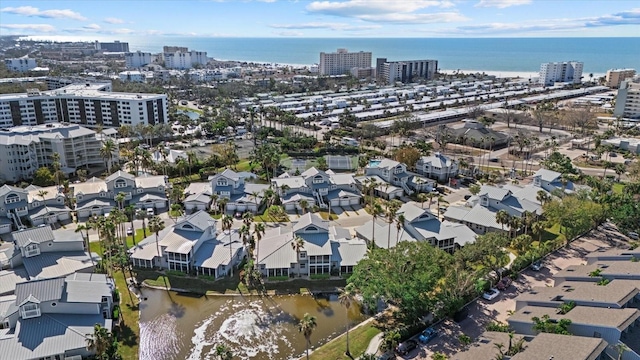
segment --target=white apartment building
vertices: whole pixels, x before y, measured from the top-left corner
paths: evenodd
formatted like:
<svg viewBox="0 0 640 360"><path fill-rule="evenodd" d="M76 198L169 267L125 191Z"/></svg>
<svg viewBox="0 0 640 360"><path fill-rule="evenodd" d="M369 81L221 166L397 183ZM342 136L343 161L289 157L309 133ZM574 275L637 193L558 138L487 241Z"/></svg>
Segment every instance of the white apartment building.
<svg viewBox="0 0 640 360"><path fill-rule="evenodd" d="M38 168L52 165L52 153L59 153L61 168L65 173L73 173L79 168L95 166L105 166L105 160L100 156L103 140L116 135L115 129L106 129L100 136L94 131L79 125L71 124L45 124L34 126L21 126L0 130L0 179L5 182L16 182L32 178L34 173ZM113 161L117 161L117 151Z"/></svg>
<svg viewBox="0 0 640 360"><path fill-rule="evenodd" d="M372 52L350 52L346 49L338 49L337 52L331 53L320 52L319 75L343 75L348 72L353 68L370 68L372 63Z"/></svg>
<svg viewBox="0 0 640 360"><path fill-rule="evenodd" d="M139 71L122 71L124 72L120 72L118 76L121 81L126 82L145 82L146 78L145 74Z"/></svg>
<svg viewBox="0 0 640 360"><path fill-rule="evenodd" d="M36 59L33 59L24 57L22 58L16 58L4 59L5 65L9 71L22 72L28 71L37 67Z"/></svg>
<svg viewBox="0 0 640 360"><path fill-rule="evenodd" d="M627 80L621 82L617 96L613 115L617 117L640 119L640 77L635 77L635 78Z"/></svg>
<svg viewBox="0 0 640 360"><path fill-rule="evenodd" d="M565 82L577 84L581 83L583 68L584 63L575 61L571 61L567 62L553 62L541 64L539 75L539 83L546 86L550 86L557 82Z"/></svg>
<svg viewBox="0 0 640 360"><path fill-rule="evenodd" d="M44 91L32 90L26 93L0 94L0 128L24 125L34 126L49 123L65 122L84 125L91 128L99 125L106 128L127 125L135 126L140 123L153 125L168 122L168 102L166 94L144 94L111 92L111 83L83 83L70 85L54 90Z"/></svg>
<svg viewBox="0 0 640 360"><path fill-rule="evenodd" d="M420 79L429 80L433 79L437 71L438 64L437 60L418 60L396 61L389 61L385 58L378 58L376 61L376 76L385 83L392 84L397 81L406 82L415 81Z"/></svg>
<svg viewBox="0 0 640 360"><path fill-rule="evenodd" d="M165 68L174 69L189 69L196 65L206 65L208 61L207 54L206 52L196 51L191 51L185 52L181 51L171 52L167 52L163 53L163 57L165 65Z"/></svg>
<svg viewBox="0 0 640 360"><path fill-rule="evenodd" d="M129 52L125 53L125 60L126 68L130 69L139 68L152 63L154 59L154 55L148 52L136 51L138 52Z"/></svg>
<svg viewBox="0 0 640 360"><path fill-rule="evenodd" d="M607 71L606 76L606 81L605 86L612 88L619 88L622 81L635 77L636 71L633 69L612 69Z"/></svg>

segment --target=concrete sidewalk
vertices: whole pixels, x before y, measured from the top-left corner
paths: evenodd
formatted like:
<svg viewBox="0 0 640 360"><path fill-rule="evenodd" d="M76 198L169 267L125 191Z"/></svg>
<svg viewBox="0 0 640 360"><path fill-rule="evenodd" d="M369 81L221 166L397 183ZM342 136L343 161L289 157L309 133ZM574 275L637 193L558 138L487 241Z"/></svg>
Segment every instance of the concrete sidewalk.
<svg viewBox="0 0 640 360"><path fill-rule="evenodd" d="M382 332L373 337L370 342L365 352L365 354L371 354L376 355L382 342L384 333Z"/></svg>

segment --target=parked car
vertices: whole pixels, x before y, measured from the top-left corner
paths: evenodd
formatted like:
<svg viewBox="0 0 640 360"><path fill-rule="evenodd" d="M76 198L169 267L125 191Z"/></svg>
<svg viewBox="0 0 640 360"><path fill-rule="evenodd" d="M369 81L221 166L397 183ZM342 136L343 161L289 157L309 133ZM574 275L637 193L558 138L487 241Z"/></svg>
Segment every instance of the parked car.
<svg viewBox="0 0 640 360"><path fill-rule="evenodd" d="M491 301L495 299L500 293L500 291L499 290L495 288L492 288L487 291L483 293L482 297L486 300Z"/></svg>
<svg viewBox="0 0 640 360"><path fill-rule="evenodd" d="M640 239L639 238L639 234L635 232L630 232L627 234L629 238L636 240Z"/></svg>
<svg viewBox="0 0 640 360"><path fill-rule="evenodd" d="M464 200L469 200L470 199L472 195L470 194L468 194L464 196Z"/></svg>
<svg viewBox="0 0 640 360"><path fill-rule="evenodd" d="M130 226L129 228L127 228L126 232L127 236L133 235L133 230Z"/></svg>
<svg viewBox="0 0 640 360"><path fill-rule="evenodd" d="M410 339L399 344L396 348L396 352L401 355L403 355L407 354L418 347L418 343L414 340Z"/></svg>
<svg viewBox="0 0 640 360"><path fill-rule="evenodd" d="M147 216L151 217L155 215L155 210L152 208L147 208L146 213L147 211Z"/></svg>
<svg viewBox="0 0 640 360"><path fill-rule="evenodd" d="M509 277L505 277L501 279L496 286L497 289L503 291L509 287L511 285L512 281Z"/></svg>
<svg viewBox="0 0 640 360"><path fill-rule="evenodd" d="M542 265L541 261L536 261L532 263L530 267L533 271L540 271L542 267Z"/></svg>
<svg viewBox="0 0 640 360"><path fill-rule="evenodd" d="M236 219L242 219L243 214L240 212L236 212L234 215Z"/></svg>
<svg viewBox="0 0 640 360"><path fill-rule="evenodd" d="M610 152L609 155L611 157L617 157L617 153L614 152Z"/></svg>
<svg viewBox="0 0 640 360"><path fill-rule="evenodd" d="M434 338L438 336L438 332L434 328L430 327L421 332L418 338L421 343L427 343Z"/></svg>

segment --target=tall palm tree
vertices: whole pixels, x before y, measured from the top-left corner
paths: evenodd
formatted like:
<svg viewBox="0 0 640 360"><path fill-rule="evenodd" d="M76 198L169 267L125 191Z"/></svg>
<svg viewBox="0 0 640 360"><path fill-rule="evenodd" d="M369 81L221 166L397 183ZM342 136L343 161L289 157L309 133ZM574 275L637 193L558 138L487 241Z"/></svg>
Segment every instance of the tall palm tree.
<svg viewBox="0 0 640 360"><path fill-rule="evenodd" d="M48 191L44 190L39 190L37 194L37 196L41 197L43 203L45 202L45 198L48 193Z"/></svg>
<svg viewBox="0 0 640 360"><path fill-rule="evenodd" d="M440 210L441 204L446 204L450 203L445 199L445 197L441 195L440 194L437 198L438 214L438 218L441 214L440 215Z"/></svg>
<svg viewBox="0 0 640 360"><path fill-rule="evenodd" d="M292 249L296 252L297 260L297 267L298 277L301 277L300 270L300 253L303 248L304 250L304 241L301 237L296 235L292 242L291 243Z"/></svg>
<svg viewBox="0 0 640 360"><path fill-rule="evenodd" d="M100 150L100 156L106 161L107 165L108 173L111 173L111 167L113 159L117 150L117 146L113 139L107 139L103 144L102 148Z"/></svg>
<svg viewBox="0 0 640 360"><path fill-rule="evenodd" d="M394 202L395 203L388 203L387 210L385 216L387 217L388 227L388 245L387 249L390 249L390 241L391 225L394 223L399 206Z"/></svg>
<svg viewBox="0 0 640 360"><path fill-rule="evenodd" d="M379 215L380 216L383 212L383 210L380 204L374 203L376 204L372 204L370 211L371 211L372 221L372 235L371 246L372 250L374 248L375 240L375 228L376 224L375 221Z"/></svg>
<svg viewBox="0 0 640 360"><path fill-rule="evenodd" d="M103 327L99 324L94 324L94 333L86 337L87 344L87 348L97 354L103 358L111 358L114 356L117 349L113 346L114 340L113 335L108 329Z"/></svg>
<svg viewBox="0 0 640 360"><path fill-rule="evenodd" d="M214 214L217 214L218 206L217 201L220 195L213 193L210 197L212 201L212 206L214 210Z"/></svg>
<svg viewBox="0 0 640 360"><path fill-rule="evenodd" d="M162 257L160 253L159 240L159 232L163 230L165 226L164 221L158 216L153 216L149 221L149 230L156 235L156 241L157 255L159 259L160 265L161 267L162 261Z"/></svg>
<svg viewBox="0 0 640 360"><path fill-rule="evenodd" d="M254 229L253 233L255 237L255 241L256 257L255 263L256 269L258 268L259 256L259 243L264 235L265 235L266 230L263 222L257 222L255 223L254 224Z"/></svg>
<svg viewBox="0 0 640 360"><path fill-rule="evenodd" d="M524 226L524 234L527 234L528 230L532 225L535 220L536 215L532 212L528 211L524 211L522 215L522 223Z"/></svg>
<svg viewBox="0 0 640 360"><path fill-rule="evenodd" d="M504 226L505 224L509 224L510 218L511 217L507 211L503 210L499 210L496 214L496 222L502 226L502 231L504 231Z"/></svg>
<svg viewBox="0 0 640 360"><path fill-rule="evenodd" d="M518 217L514 216L510 218L509 223L510 229L509 233L510 237L515 237L517 234L518 230L523 223L522 219ZM511 235L512 233L513 231L513 235Z"/></svg>
<svg viewBox="0 0 640 360"><path fill-rule="evenodd" d="M305 199L301 199L299 203L300 206L303 211L303 214L306 214L307 210L309 205L307 200Z"/></svg>
<svg viewBox="0 0 640 360"><path fill-rule="evenodd" d="M399 241L400 232L403 228L406 220L404 214L401 214L397 216L396 221L397 234L396 237L396 247Z"/></svg>
<svg viewBox="0 0 640 360"><path fill-rule="evenodd" d="M424 204L428 199L429 201L429 195L425 193L420 193L418 194L417 195L417 200L421 203L421 207L424 209Z"/></svg>
<svg viewBox="0 0 640 360"><path fill-rule="evenodd" d="M313 332L317 326L317 322L316 318L308 313L305 313L303 317L300 321L298 325L299 332L303 333L306 341L306 356L307 360L309 360L309 353L310 339Z"/></svg>
<svg viewBox="0 0 640 360"><path fill-rule="evenodd" d="M143 235L145 239L147 237L146 230L147 226L146 224L146 220L148 217L148 215L146 211L142 209L137 209L135 213L136 220L137 219L142 221ZM135 238L134 240L134 245L135 243Z"/></svg>
<svg viewBox="0 0 640 360"><path fill-rule="evenodd" d="M135 238L135 234L134 218L135 220L136 209L134 205L129 205L124 208L124 212L128 218L132 232L132 237L134 247L136 245Z"/></svg>
<svg viewBox="0 0 640 360"><path fill-rule="evenodd" d="M545 223L542 221L537 221L532 224L532 232L538 235L538 241L540 244L542 235L545 230Z"/></svg>
<svg viewBox="0 0 640 360"><path fill-rule="evenodd" d="M222 218L222 227L223 233L226 231L228 235L229 240L230 260L229 267L230 265L230 275L232 278L233 274L233 261L232 263L233 253L231 239L231 229L233 225L233 218L229 215L224 215ZM227 200L224 197L223 200Z"/></svg>
<svg viewBox="0 0 640 360"><path fill-rule="evenodd" d="M349 347L349 334L350 326L349 315L349 311L351 306L356 300L356 295L351 286L347 285L346 287L339 290L339 298L338 296L339 301L346 309L346 320L347 324L346 341L346 350L345 355L351 358L351 355Z"/></svg>
<svg viewBox="0 0 640 360"><path fill-rule="evenodd" d="M539 190L536 195L536 200L540 202L543 206L550 200L550 196L544 191L543 190Z"/></svg>
<svg viewBox="0 0 640 360"><path fill-rule="evenodd" d="M95 267L93 256L91 256L90 252L89 231L90 227L92 226L88 223L84 223L86 224L78 224L75 230L76 233L80 233L82 236L85 242L86 251L89 252L91 260L92 266ZM85 231L86 236L81 232Z"/></svg>

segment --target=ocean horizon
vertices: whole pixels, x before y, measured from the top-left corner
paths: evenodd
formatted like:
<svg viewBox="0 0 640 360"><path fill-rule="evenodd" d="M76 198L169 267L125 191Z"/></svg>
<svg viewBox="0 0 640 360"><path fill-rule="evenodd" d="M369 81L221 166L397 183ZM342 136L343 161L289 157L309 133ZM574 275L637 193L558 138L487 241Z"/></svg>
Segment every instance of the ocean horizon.
<svg viewBox="0 0 640 360"><path fill-rule="evenodd" d="M130 51L161 52L164 45L183 46L195 51L207 51L208 57L220 60L300 65L308 65L319 63L319 52L334 52L339 48L346 48L350 51L372 51L374 65L377 57L397 60L437 59L439 69L454 70L470 70L515 73L537 73L542 62L569 61L580 61L584 63L583 77L587 78L590 73L602 75L611 68L632 68L640 70L640 37L602 38L243 38L203 37L121 36L118 40L129 42Z"/></svg>

